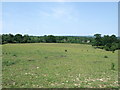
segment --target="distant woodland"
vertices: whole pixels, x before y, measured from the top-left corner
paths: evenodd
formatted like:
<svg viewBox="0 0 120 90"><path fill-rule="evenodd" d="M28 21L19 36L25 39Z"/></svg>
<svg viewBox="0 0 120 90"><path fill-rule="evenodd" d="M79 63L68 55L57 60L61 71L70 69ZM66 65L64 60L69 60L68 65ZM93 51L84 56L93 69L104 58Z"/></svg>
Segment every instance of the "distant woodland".
<svg viewBox="0 0 120 90"><path fill-rule="evenodd" d="M105 49L106 51L110 51L114 52L116 50L120 49L120 38L119 38L114 35L108 36L110 35L104 35L102 38L101 34L96 34L92 37L84 36L56 36L52 35L36 36L31 36L27 35L15 34L17 35L9 34L4 34L0 35L2 36L2 42L0 42L0 44L15 43L71 43L86 44L90 44L94 47L96 48Z"/></svg>

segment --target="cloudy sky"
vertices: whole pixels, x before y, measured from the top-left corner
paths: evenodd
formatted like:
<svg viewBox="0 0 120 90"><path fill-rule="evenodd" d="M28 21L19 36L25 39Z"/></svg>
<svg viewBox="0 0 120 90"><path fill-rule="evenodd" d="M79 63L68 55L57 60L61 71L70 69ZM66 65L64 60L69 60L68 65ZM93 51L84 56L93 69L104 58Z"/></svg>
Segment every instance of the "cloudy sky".
<svg viewBox="0 0 120 90"><path fill-rule="evenodd" d="M36 35L51 35L49 34L56 35L76 35L80 36L93 35L96 33L99 33L103 35L108 34L110 35L113 34L117 35L118 33L118 3L116 2L4 2L2 6L2 17L3 29L2 33L10 33L14 34L19 33L25 35L23 34Z"/></svg>

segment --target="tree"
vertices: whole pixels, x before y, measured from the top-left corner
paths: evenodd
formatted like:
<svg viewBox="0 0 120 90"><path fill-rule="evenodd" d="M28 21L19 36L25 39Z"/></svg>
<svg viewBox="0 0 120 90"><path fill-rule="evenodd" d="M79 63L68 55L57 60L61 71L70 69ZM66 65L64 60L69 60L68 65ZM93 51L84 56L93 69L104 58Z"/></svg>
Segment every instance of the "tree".
<svg viewBox="0 0 120 90"><path fill-rule="evenodd" d="M110 42L113 42L111 43L115 42L114 43L117 42L117 37L115 35L111 35L110 38Z"/></svg>
<svg viewBox="0 0 120 90"><path fill-rule="evenodd" d="M114 51L118 49L118 44L116 43L112 43L110 50L114 53Z"/></svg>
<svg viewBox="0 0 120 90"><path fill-rule="evenodd" d="M22 43L23 42L23 38L21 34L16 34L15 37L15 41L18 43Z"/></svg>
<svg viewBox="0 0 120 90"><path fill-rule="evenodd" d="M47 35L49 36L45 36L45 42L50 43L56 43L56 37L52 35Z"/></svg>
<svg viewBox="0 0 120 90"><path fill-rule="evenodd" d="M3 44L8 43L13 43L14 41L14 35L12 34L3 34L2 37L2 42Z"/></svg>
<svg viewBox="0 0 120 90"><path fill-rule="evenodd" d="M94 37L95 35L95 40L93 44L96 46L101 46L102 45L102 41L101 34L95 34Z"/></svg>
<svg viewBox="0 0 120 90"><path fill-rule="evenodd" d="M108 35L104 35L104 37L102 39L102 45L104 46L108 43L110 43L110 36Z"/></svg>
<svg viewBox="0 0 120 90"><path fill-rule="evenodd" d="M28 36L27 34L23 36L23 43L30 43L30 39L31 41L29 34Z"/></svg>

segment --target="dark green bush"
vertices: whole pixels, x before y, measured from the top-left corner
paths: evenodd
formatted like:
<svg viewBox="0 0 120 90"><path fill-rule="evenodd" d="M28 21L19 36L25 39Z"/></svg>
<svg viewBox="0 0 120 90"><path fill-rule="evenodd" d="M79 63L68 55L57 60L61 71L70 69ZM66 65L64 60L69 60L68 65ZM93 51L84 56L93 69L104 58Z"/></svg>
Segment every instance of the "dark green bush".
<svg viewBox="0 0 120 90"><path fill-rule="evenodd" d="M15 54L12 55L15 57L17 57L17 55Z"/></svg>
<svg viewBox="0 0 120 90"><path fill-rule="evenodd" d="M115 64L113 63L111 63L111 70L115 70Z"/></svg>
<svg viewBox="0 0 120 90"><path fill-rule="evenodd" d="M104 58L108 58L108 56L104 56Z"/></svg>
<svg viewBox="0 0 120 90"><path fill-rule="evenodd" d="M4 66L10 66L15 64L17 62L9 61L5 61L1 64Z"/></svg>

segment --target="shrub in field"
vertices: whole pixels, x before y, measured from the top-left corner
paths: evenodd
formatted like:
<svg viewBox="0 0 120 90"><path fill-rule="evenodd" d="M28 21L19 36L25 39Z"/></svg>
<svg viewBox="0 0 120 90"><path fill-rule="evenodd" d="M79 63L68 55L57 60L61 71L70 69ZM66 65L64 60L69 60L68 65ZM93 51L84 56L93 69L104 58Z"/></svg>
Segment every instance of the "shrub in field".
<svg viewBox="0 0 120 90"><path fill-rule="evenodd" d="M10 66L15 64L15 62L8 61L4 61L3 63L3 67L5 65L6 66Z"/></svg>
<svg viewBox="0 0 120 90"><path fill-rule="evenodd" d="M46 59L49 57L44 57Z"/></svg>
<svg viewBox="0 0 120 90"><path fill-rule="evenodd" d="M30 59L27 61L36 61L31 59Z"/></svg>
<svg viewBox="0 0 120 90"><path fill-rule="evenodd" d="M67 50L64 51L67 52Z"/></svg>
<svg viewBox="0 0 120 90"><path fill-rule="evenodd" d="M108 58L108 56L104 56L104 58Z"/></svg>
<svg viewBox="0 0 120 90"><path fill-rule="evenodd" d="M113 63L111 63L111 70L115 70L115 64Z"/></svg>
<svg viewBox="0 0 120 90"><path fill-rule="evenodd" d="M17 57L17 55L15 54L12 55L15 57Z"/></svg>

